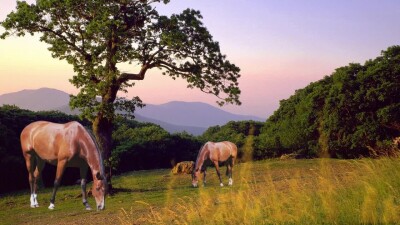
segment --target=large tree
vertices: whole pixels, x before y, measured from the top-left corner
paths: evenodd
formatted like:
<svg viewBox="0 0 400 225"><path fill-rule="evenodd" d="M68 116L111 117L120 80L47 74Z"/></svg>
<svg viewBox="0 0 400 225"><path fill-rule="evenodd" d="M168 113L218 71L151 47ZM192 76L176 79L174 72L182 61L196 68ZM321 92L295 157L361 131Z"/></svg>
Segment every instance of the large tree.
<svg viewBox="0 0 400 225"><path fill-rule="evenodd" d="M22 36L26 34L40 34L40 40L50 45L49 50L54 58L65 60L73 66L75 74L69 81L81 91L75 96L71 96L70 105L74 108L82 109L82 115L93 122L93 131L101 146L106 162L110 155L112 147L112 137L113 124L116 110L123 110L133 113L136 107L143 105L139 97L128 100L116 97L119 91L126 92L128 87L132 87L135 80L143 80L150 69L158 68L163 75L167 75L173 78L182 78L186 80L189 88L197 88L206 93L212 94L218 97L220 106L226 103L240 104L239 98L240 90L238 86L239 68L227 60L225 55L221 54L219 45L212 37L201 21L202 17L199 11L188 9L180 13L169 16L161 16L154 7L158 4L167 4L170 0L36 0L36 4L29 4L24 1L18 1L16 10L10 13L1 24L6 30L1 36L3 39L11 35ZM132 70L136 73L123 73L117 68L122 63L133 63Z"/></svg>

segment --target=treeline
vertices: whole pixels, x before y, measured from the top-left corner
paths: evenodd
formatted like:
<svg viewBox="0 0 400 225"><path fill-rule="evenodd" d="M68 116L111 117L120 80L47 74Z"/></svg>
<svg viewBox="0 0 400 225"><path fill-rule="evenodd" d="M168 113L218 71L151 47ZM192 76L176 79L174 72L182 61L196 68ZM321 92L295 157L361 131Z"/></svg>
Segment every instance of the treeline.
<svg viewBox="0 0 400 225"><path fill-rule="evenodd" d="M190 160L194 161L200 148L208 140L220 141L225 140L230 140L236 143L241 147L245 145L249 133L258 133L263 124L249 121L239 122L231 122L222 127L218 126L210 128L203 136L194 136L184 132L172 134L169 133L159 126L151 123L141 123L120 117L116 121L113 135L114 143L114 149L112 153L112 166L114 170L114 174L118 174L134 170L140 170L166 168L172 168L177 162ZM84 125L87 129L91 129L91 125L89 121L79 119L79 117L67 115L63 113L55 111L43 112L34 112L27 110L20 109L15 106L5 105L0 108L0 172L0 180L7 181L7 185L0 186L0 193L26 188L29 188L28 183L28 176L20 145L20 133L25 126L34 121L43 120L61 123L65 123L71 121L78 121ZM43 184L46 186L52 186L55 174L55 167L46 163L43 173ZM74 168L68 168L65 173L62 180L62 184L74 184L79 178L79 170ZM239 150L240 151L243 156L243 150ZM88 180L92 177L88 175Z"/></svg>
<svg viewBox="0 0 400 225"><path fill-rule="evenodd" d="M333 74L298 91L288 99L280 101L280 107L265 123L258 140L258 147L268 156L278 156L282 154L295 153L303 157L322 157L353 158L369 156L392 155L398 155L398 143L394 144L394 139L400 136L400 46L393 46L382 52L381 56L373 60L369 60L363 65L353 63L337 69Z"/></svg>

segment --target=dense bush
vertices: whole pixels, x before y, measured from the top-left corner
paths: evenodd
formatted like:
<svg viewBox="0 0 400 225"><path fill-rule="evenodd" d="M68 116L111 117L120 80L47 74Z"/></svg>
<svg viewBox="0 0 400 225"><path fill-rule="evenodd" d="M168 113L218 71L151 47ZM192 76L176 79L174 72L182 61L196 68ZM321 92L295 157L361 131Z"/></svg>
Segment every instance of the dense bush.
<svg viewBox="0 0 400 225"><path fill-rule="evenodd" d="M117 130L113 133L113 137L116 147L112 154L113 168L119 173L134 170L165 168L172 168L177 162L190 160L194 160L201 145L200 141L193 136L186 133L182 133L170 134L159 126L158 125L150 124L128 123L124 122L119 124Z"/></svg>
<svg viewBox="0 0 400 225"><path fill-rule="evenodd" d="M297 153L304 157L328 156L342 158L349 158L369 156L378 154L391 155L392 148L380 148L385 143L391 143L395 137L400 136L400 46L393 46L382 52L381 56L373 60L368 60L364 65L352 64L337 69L333 74L298 91L288 99L281 101L279 109L267 120L258 140L258 148L267 156L275 157L285 153Z"/></svg>

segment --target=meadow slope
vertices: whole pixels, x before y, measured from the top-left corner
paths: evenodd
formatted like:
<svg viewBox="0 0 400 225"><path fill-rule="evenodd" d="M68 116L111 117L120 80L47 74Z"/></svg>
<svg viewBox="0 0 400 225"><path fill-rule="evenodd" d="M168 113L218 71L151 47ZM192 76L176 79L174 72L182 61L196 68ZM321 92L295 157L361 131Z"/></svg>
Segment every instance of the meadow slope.
<svg viewBox="0 0 400 225"><path fill-rule="evenodd" d="M138 171L115 177L113 184L117 191L113 196L107 198L105 212L85 211L81 202L79 186L61 187L57 194L56 209L52 211L47 209L51 188L44 189L39 192L39 208L33 209L29 208L29 196L27 191L3 195L0 199L0 224L323 224L372 224L377 223L400 224L400 159L376 159L348 160L315 159L311 160L270 160L236 165L234 169L234 186L219 187L214 168L208 168L208 185L196 189L191 187L190 175L174 175L168 170ZM95 206L94 199L89 198L90 205Z"/></svg>

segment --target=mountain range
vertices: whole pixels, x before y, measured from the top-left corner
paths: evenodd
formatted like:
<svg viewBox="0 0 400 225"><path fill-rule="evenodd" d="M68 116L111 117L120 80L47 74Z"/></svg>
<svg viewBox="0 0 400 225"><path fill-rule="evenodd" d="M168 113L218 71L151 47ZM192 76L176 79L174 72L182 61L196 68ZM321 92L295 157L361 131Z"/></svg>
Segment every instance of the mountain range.
<svg viewBox="0 0 400 225"><path fill-rule="evenodd" d="M201 135L209 126L223 125L230 121L241 121L246 120L265 121L265 119L254 116L234 114L208 104L200 102L192 102L172 101L167 103L158 105L152 104L148 104L143 108L135 110L135 120L142 122L149 122L159 125L169 132L172 133L185 131L194 135ZM79 110L71 110L69 106L69 94L59 90L48 88L42 88L34 90L26 90L0 95L0 106L4 104L15 105L21 108L36 111L57 110L69 114L78 114Z"/></svg>

